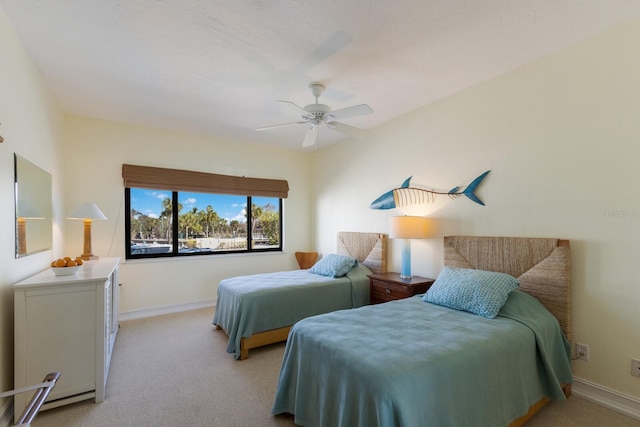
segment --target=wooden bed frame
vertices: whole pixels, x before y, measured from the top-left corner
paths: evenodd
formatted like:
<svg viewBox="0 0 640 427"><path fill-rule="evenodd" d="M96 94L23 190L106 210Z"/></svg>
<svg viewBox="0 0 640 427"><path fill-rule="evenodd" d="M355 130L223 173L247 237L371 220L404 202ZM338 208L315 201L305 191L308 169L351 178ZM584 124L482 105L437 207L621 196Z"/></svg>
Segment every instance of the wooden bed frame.
<svg viewBox="0 0 640 427"><path fill-rule="evenodd" d="M348 255L356 259L375 273L381 273L386 272L387 264L386 256L387 250L387 235L380 233L348 232L339 232L337 239L337 253L341 255ZM279 342L286 341L292 324L284 327L253 334L251 337L241 338L241 345L240 360L246 360L249 356L249 350L259 347ZM221 329L217 324L215 329Z"/></svg>
<svg viewBox="0 0 640 427"><path fill-rule="evenodd" d="M568 240L540 238L480 237L472 236L446 236L444 240L444 264L451 267L470 268L507 273L517 278L520 283L519 289L534 296L557 318L567 339L571 340L571 321L570 300L571 296L570 257L570 245ZM544 397L532 406L526 414L510 423L510 427L520 427L551 400ZM563 386L565 397L571 396L571 385L567 384Z"/></svg>

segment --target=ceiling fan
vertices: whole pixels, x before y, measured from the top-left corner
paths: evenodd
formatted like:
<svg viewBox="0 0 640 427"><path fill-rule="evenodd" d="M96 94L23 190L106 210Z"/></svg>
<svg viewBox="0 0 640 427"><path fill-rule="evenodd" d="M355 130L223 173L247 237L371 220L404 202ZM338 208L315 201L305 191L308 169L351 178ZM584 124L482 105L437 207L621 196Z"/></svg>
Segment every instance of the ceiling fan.
<svg viewBox="0 0 640 427"><path fill-rule="evenodd" d="M315 98L315 103L307 105L303 108L292 102L280 100L278 101L289 105L302 115L300 121L292 122L257 128L257 131L267 130L290 125L303 124L310 125L304 138L302 146L305 147L311 146L317 143L319 135L319 128L322 126L344 133L348 135L357 137L362 135L363 130L338 121L344 119L373 113L372 108L365 104L356 105L333 111L329 106L318 103L318 99L325 89L324 85L316 82L309 85L312 93Z"/></svg>

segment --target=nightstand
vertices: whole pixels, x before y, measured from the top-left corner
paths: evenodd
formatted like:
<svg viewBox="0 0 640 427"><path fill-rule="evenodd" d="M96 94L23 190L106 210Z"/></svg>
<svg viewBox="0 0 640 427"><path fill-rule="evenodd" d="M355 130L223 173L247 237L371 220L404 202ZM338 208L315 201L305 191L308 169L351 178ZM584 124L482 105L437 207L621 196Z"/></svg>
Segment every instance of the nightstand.
<svg viewBox="0 0 640 427"><path fill-rule="evenodd" d="M374 304L406 298L419 294L425 293L433 283L434 279L415 276L409 279L405 279L401 278L399 273L391 272L368 275L370 282L370 303Z"/></svg>

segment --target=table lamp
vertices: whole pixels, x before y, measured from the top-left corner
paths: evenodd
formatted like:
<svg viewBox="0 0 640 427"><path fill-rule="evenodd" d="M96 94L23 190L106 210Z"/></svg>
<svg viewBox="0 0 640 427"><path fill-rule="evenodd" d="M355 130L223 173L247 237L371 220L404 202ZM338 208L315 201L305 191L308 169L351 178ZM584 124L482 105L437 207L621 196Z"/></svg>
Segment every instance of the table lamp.
<svg viewBox="0 0 640 427"><path fill-rule="evenodd" d="M428 222L427 217L407 216L390 217L389 230L389 237L395 239L404 239L402 249L402 265L400 277L404 279L409 279L412 277L411 272L411 239L421 239L429 237L428 228Z"/></svg>
<svg viewBox="0 0 640 427"><path fill-rule="evenodd" d="M107 218L94 203L82 203L69 215L68 219L82 219L84 222L84 243L83 252L81 256L82 260L87 260L98 259L99 257L92 254L91 233L92 220L106 220Z"/></svg>

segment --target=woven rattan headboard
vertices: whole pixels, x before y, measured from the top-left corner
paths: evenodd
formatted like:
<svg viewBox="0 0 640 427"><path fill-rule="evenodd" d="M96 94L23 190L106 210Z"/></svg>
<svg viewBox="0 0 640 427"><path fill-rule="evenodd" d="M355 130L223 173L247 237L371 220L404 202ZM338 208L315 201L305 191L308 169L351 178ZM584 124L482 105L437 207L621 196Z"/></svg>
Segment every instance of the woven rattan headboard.
<svg viewBox="0 0 640 427"><path fill-rule="evenodd" d="M361 263L370 269L373 273L382 273L386 272L387 234L375 233L353 232L339 232L337 239L337 253L343 255L347 255L357 259Z"/></svg>
<svg viewBox="0 0 640 427"><path fill-rule="evenodd" d="M550 238L524 238L457 236L446 236L444 240L444 264L451 267L470 268L507 273L517 278L520 283L519 289L536 297L558 320L567 338L571 340L571 323L570 300L571 296L570 279L570 241Z"/></svg>

